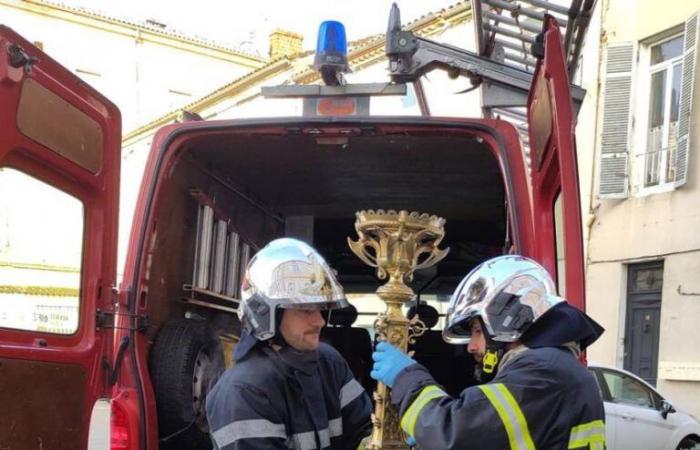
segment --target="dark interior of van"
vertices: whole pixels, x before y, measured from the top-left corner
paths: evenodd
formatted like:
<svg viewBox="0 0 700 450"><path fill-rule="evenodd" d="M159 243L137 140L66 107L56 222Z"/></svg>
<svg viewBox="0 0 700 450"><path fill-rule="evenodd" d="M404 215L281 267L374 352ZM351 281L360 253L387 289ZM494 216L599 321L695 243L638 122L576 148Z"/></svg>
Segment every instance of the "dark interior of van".
<svg viewBox="0 0 700 450"><path fill-rule="evenodd" d="M186 316L205 319L215 335L239 336L241 326L235 313L236 295L225 296L226 282L220 282L217 294L204 285L197 289L195 260L201 264L202 204L212 207L213 222L223 221L222 236L235 236L237 244L250 248L247 258L272 239L284 236L298 237L314 245L338 273L338 279L347 293L372 293L383 283L372 269L355 256L347 244L347 237L355 239L355 212L365 209L408 210L446 218L445 235L441 248L451 248L446 258L435 266L416 273L410 285L415 292L447 298L470 269L483 260L501 254L507 244L504 178L491 148L464 128L406 127L356 127L345 130L300 127L276 128L267 132L223 129L195 135L179 149L178 157L164 174L155 198L149 248L150 266L148 294L149 336L156 349L168 323ZM427 366L451 394L456 394L471 383L474 363L463 346L446 345L437 329L428 331L412 346L417 360ZM332 318L322 337L344 355L368 392L375 386L369 375L372 343L367 329L353 327L352 310ZM422 305L417 313L429 323L437 313ZM155 361L149 360L158 401L158 384L168 383L153 375ZM178 424L161 424L161 434L176 431ZM167 385L160 395L169 396Z"/></svg>

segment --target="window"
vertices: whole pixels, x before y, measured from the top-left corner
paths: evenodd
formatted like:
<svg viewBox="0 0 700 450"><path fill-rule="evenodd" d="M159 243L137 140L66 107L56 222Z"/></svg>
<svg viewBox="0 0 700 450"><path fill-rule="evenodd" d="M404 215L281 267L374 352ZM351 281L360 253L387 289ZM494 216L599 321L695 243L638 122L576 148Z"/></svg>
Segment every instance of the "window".
<svg viewBox="0 0 700 450"><path fill-rule="evenodd" d="M648 187L662 185L675 179L674 155L677 149L678 126L679 120L679 104L681 84L683 45L683 36L680 35L650 47L650 60L649 99L648 120L646 130L646 147L644 155L644 174L643 187Z"/></svg>
<svg viewBox="0 0 700 450"><path fill-rule="evenodd" d="M656 405L657 395L646 386L633 378L620 373L608 371L602 371L603 378L607 387L613 402L656 409Z"/></svg>
<svg viewBox="0 0 700 450"><path fill-rule="evenodd" d="M599 152L598 193L599 198L619 199L628 197L630 191L644 195L669 191L687 184L691 149L689 132L693 127L693 102L697 61L697 44L700 40L700 12L696 12L675 27L662 31L639 42L612 42L606 45L605 73L601 91L602 97L601 131ZM635 171L634 182L629 181L630 170ZM629 158L633 148L635 157L630 164ZM638 67L636 61L642 62Z"/></svg>
<svg viewBox="0 0 700 450"><path fill-rule="evenodd" d="M83 205L79 200L47 184L14 169L0 168L0 327L60 334L73 334L78 328L83 229Z"/></svg>

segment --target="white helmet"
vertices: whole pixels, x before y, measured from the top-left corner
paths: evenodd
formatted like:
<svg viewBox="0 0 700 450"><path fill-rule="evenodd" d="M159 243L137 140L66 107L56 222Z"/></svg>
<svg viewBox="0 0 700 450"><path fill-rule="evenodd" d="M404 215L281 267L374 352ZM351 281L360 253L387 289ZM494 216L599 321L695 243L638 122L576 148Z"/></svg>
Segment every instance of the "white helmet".
<svg viewBox="0 0 700 450"><path fill-rule="evenodd" d="M488 340L505 343L518 341L530 326L555 305L566 300L556 295L556 289L551 277L545 269L533 260L518 255L507 255L491 259L474 268L461 282L451 298L446 315L446 326L443 331L443 338L447 343L462 344L468 343L470 339L470 321L477 317L482 320Z"/></svg>
<svg viewBox="0 0 700 450"><path fill-rule="evenodd" d="M270 242L253 257L247 267L241 288L241 302L238 309L238 314L244 329L261 341L274 337L277 329L276 309L280 308L293 309L334 309L344 307L348 305L342 288L328 265L317 251L304 242L289 238L282 238Z"/></svg>

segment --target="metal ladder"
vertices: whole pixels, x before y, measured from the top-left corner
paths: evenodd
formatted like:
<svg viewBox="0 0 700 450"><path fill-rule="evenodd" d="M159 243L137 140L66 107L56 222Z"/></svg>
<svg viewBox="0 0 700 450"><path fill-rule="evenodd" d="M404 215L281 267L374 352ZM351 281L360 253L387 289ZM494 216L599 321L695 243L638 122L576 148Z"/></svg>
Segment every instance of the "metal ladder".
<svg viewBox="0 0 700 450"><path fill-rule="evenodd" d="M545 13L555 17L560 26L565 37L564 46L566 52L569 80L573 79L578 67L585 35L597 0L561 0L557 1L539 0L471 0L475 27L477 34L478 54L483 57L526 72L534 73L536 60L532 55L532 47L536 42L536 35L541 32ZM484 116L504 119L509 121L515 125L527 150L528 140L526 112L525 106L510 104L505 100L486 95L483 104Z"/></svg>

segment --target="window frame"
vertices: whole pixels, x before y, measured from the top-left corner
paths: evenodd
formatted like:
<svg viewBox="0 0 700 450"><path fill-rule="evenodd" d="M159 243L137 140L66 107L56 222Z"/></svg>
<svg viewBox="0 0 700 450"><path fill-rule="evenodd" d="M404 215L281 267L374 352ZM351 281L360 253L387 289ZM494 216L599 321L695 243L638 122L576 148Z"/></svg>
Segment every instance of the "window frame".
<svg viewBox="0 0 700 450"><path fill-rule="evenodd" d="M640 81L637 89L639 102L634 110L635 116L639 125L634 132L634 147L636 151L634 157L635 162L638 167L636 171L637 196L644 196L673 191L675 187L674 180L667 180L668 152L663 152L658 164L659 178L658 184L646 186L647 164L649 156L647 152L651 99L650 93L652 78L655 73L666 71L667 75L664 88L664 107L663 142L668 142L670 130L671 87L673 80L673 68L676 64L680 64L682 72L683 53L671 59L655 64L651 64L651 58L652 48L680 37L682 46L684 39L684 29L670 29L664 38L649 40L639 44L639 61L641 61Z"/></svg>

